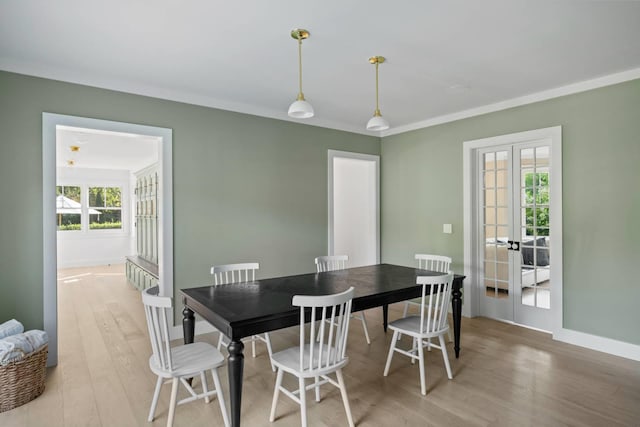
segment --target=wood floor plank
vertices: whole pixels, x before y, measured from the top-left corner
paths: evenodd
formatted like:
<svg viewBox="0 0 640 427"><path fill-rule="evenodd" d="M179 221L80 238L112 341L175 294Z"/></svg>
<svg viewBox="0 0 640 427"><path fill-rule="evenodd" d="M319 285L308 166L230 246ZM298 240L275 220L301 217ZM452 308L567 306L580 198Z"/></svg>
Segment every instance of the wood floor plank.
<svg viewBox="0 0 640 427"><path fill-rule="evenodd" d="M458 426L462 427L563 426L640 426L640 363L554 341L546 334L483 318L463 319L461 359L455 359L451 342L448 346L454 379L448 381L439 350L425 352L427 396L420 395L418 364L412 365L406 357L395 355L388 378L382 375L391 337L382 330L381 309L366 311L372 343L367 346L360 323L352 323L348 346L349 364L343 369L354 420L358 426ZM123 266L117 266L61 270L59 285L59 366L48 370L45 393L33 402L0 415L1 427L62 426L162 426L166 424L169 385L161 393L154 423L147 423L146 419L155 380L148 367L150 346L139 292L126 283ZM243 425L285 427L300 425L300 411L295 403L281 395L275 423L268 422L275 376L271 370L264 345L258 344L258 358L251 358L250 346L246 349L242 414ZM322 388L322 403L315 403L312 392L307 395L309 424L313 426L347 425L339 390L327 385ZM176 410L176 425L206 426L223 424L216 400L207 405L200 401L182 405ZM272 332L274 352L298 344L298 327ZM196 340L216 344L218 334L199 335ZM401 316L403 305L390 306L390 320ZM227 369L223 367L220 372L228 407ZM285 385L296 388L295 380L285 377ZM411 346L405 336L401 346Z"/></svg>
<svg viewBox="0 0 640 427"><path fill-rule="evenodd" d="M59 364L56 369L60 370L61 381L63 422L65 426L101 426L100 420L90 373L88 368L85 350L79 327L82 311L76 309L75 295L88 278L84 275L80 277L75 277L70 281L63 280L58 282L59 308ZM71 271L74 277L78 271ZM44 393L48 393L46 387ZM46 379L49 384L50 378ZM79 273L83 274L84 270Z"/></svg>

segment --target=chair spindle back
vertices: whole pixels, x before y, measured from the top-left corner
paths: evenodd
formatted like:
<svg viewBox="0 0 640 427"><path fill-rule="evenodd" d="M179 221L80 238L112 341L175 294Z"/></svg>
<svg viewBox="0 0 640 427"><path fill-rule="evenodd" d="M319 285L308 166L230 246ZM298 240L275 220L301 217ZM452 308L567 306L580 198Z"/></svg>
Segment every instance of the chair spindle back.
<svg viewBox="0 0 640 427"><path fill-rule="evenodd" d="M161 369L171 372L173 369L171 357L171 351L169 333L169 328L167 311L170 311L172 307L172 301L170 297L158 296L158 285L144 290L142 293L142 299L145 311L154 360Z"/></svg>
<svg viewBox="0 0 640 427"><path fill-rule="evenodd" d="M346 268L346 263L348 260L348 255L334 255L332 256L324 256L316 257L315 261L317 272L325 272L329 271L342 270Z"/></svg>
<svg viewBox="0 0 640 427"><path fill-rule="evenodd" d="M350 287L347 291L338 294L319 296L311 296L297 295L293 297L292 304L300 307L300 371L321 371L328 370L346 361L346 348L354 287ZM305 312L310 311L311 316L308 338L305 331Z"/></svg>
<svg viewBox="0 0 640 427"><path fill-rule="evenodd" d="M449 257L437 255L425 254L415 254L415 259L418 260L418 268L426 270L439 272L444 273L450 273L450 266L453 260Z"/></svg>
<svg viewBox="0 0 640 427"><path fill-rule="evenodd" d="M253 281L255 281L255 273L259 268L259 263L240 263L236 264L219 265L211 267L211 274L214 278L214 285L218 285L238 283Z"/></svg>
<svg viewBox="0 0 640 427"><path fill-rule="evenodd" d="M447 326L448 305L450 301L453 281L453 274L449 274L438 276L417 276L416 283L422 285L422 297L420 326L420 330L424 333L433 333L441 330ZM426 291L428 287L430 292Z"/></svg>

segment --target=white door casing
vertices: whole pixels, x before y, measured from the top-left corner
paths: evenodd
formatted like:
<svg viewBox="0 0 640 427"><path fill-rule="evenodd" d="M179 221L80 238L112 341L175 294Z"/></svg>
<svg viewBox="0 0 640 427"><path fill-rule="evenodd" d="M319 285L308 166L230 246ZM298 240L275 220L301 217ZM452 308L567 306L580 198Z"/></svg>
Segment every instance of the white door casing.
<svg viewBox="0 0 640 427"><path fill-rule="evenodd" d="M328 255L336 255L343 254L349 256L349 266L358 266L376 264L380 262L379 211L379 156L333 150L328 150Z"/></svg>
<svg viewBox="0 0 640 427"><path fill-rule="evenodd" d="M160 295L173 297L173 238L172 133L172 129L127 123L48 113L44 112L42 118L43 182L43 321L45 330L49 337L49 349L47 366L57 365L58 351L57 316L57 257L56 210L56 129L57 125L154 136L161 138L158 163L161 176L161 205L158 214L161 230L158 241L159 257Z"/></svg>
<svg viewBox="0 0 640 427"><path fill-rule="evenodd" d="M485 242L480 242L478 236L478 211L475 207L479 204L478 180L479 164L476 160L481 150L490 151L501 146L517 146L524 148L541 141L549 146L552 165L549 172L550 192L550 203L551 207L549 221L552 232L549 238L549 246L553 248L550 253L550 280L552 284L550 302L552 309L551 320L549 329L555 333L562 329L562 187L561 126L464 142L463 156L464 210L464 240L465 274L467 278L464 286L465 298L462 313L467 316L475 316L480 314L481 297L485 291L484 283L480 283L484 266L479 261ZM510 194L520 194L519 184L517 188L509 188ZM510 262L509 273L512 279L515 275L513 268L514 262ZM517 251L509 251L512 258L521 256ZM511 224L509 232L511 237L517 232ZM523 320L519 317L515 322Z"/></svg>
<svg viewBox="0 0 640 427"><path fill-rule="evenodd" d="M478 203L476 207L477 222L474 234L478 236L479 280L484 289L480 294L480 314L488 317L512 322L547 331L551 330L550 294L549 235L553 236L553 231L546 220L550 211L548 200L549 194L550 149L548 139L537 141L484 148L476 150L478 176L476 188Z"/></svg>

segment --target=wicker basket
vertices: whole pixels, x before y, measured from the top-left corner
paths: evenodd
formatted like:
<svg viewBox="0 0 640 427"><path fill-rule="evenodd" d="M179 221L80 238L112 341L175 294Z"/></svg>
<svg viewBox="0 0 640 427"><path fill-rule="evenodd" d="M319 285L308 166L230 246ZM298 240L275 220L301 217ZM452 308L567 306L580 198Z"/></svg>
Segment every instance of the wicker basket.
<svg viewBox="0 0 640 427"><path fill-rule="evenodd" d="M34 399L43 393L45 387L46 367L46 363L48 351L48 346L46 344L39 349L35 351L23 359L0 367L0 413L7 411L27 403Z"/></svg>

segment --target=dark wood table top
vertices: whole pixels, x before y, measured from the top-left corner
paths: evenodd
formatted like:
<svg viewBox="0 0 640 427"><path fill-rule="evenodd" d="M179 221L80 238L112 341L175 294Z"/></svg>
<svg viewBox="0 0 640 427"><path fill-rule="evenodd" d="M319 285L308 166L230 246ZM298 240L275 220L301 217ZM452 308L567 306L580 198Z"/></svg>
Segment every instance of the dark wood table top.
<svg viewBox="0 0 640 427"><path fill-rule="evenodd" d="M233 340L260 333L296 325L299 323L299 309L291 304L293 295L323 295L341 292L352 286L355 288L352 311L358 311L393 303L417 297L421 295L421 285L416 285L416 276L442 274L425 270L388 264L375 265L328 272L307 274L258 280L248 283L201 287L182 290L184 304ZM461 287L464 276L454 275L454 290Z"/></svg>

